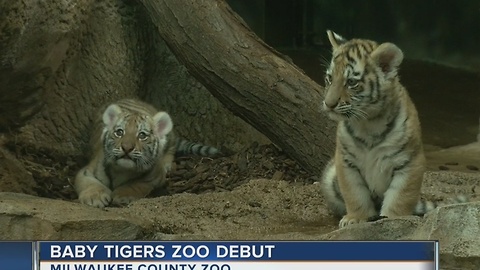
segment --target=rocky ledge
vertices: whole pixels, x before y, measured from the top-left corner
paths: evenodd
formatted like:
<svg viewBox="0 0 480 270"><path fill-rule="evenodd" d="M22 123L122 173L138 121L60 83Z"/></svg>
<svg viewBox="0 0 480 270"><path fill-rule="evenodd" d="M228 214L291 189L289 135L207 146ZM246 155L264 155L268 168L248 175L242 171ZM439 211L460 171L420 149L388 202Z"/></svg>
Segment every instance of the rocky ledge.
<svg viewBox="0 0 480 270"><path fill-rule="evenodd" d="M480 202L475 201L478 192L474 189L480 180L480 173L443 172L429 172L425 173L424 193L427 198L440 199L450 197L452 192L466 192L475 200L468 203L447 205L430 212L424 218L414 217L381 220L376 222L354 225L337 231L338 221L330 215L320 194L319 185L313 184L297 184L269 179L261 179L253 180L231 191L200 194L186 193L140 200L124 208L116 208L96 209L73 202L43 198L16 193L0 193L0 238L6 240L198 240L247 240L251 239L298 240L440 240L442 268L454 267L464 269L472 269L480 264Z"/></svg>

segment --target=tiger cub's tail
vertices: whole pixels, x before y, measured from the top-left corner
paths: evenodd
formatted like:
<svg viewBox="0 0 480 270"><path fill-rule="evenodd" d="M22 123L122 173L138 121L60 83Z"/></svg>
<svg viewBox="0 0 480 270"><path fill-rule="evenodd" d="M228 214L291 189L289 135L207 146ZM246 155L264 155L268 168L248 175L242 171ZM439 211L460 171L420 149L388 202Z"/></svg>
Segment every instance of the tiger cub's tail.
<svg viewBox="0 0 480 270"><path fill-rule="evenodd" d="M422 216L426 214L426 213L435 209L439 207L452 204L465 203L469 201L468 197L464 195L457 195L456 197L448 199L448 200L440 202L424 200L420 200L417 204L414 210L413 214L418 216Z"/></svg>
<svg viewBox="0 0 480 270"><path fill-rule="evenodd" d="M212 146L205 145L200 143L192 142L182 138L177 138L176 141L176 150L175 155L178 156L184 156L193 155L207 157L218 157L222 155L221 151L218 149Z"/></svg>

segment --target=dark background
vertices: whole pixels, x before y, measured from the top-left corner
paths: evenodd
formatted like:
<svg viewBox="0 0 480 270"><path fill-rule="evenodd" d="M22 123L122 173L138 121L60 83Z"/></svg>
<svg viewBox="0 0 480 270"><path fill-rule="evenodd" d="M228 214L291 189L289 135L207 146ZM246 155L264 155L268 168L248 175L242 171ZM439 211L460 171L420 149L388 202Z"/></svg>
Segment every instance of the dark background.
<svg viewBox="0 0 480 270"><path fill-rule="evenodd" d="M361 1L339 0L227 0L233 10L239 14L257 35L263 39L266 43L287 55L316 82L323 85L325 63L329 64L331 49L326 33L329 28L347 39L356 38L364 38L382 42L394 42L404 51L405 59L400 67L401 82L408 90L419 112L424 142L428 145L447 147L466 144L476 140L479 129L480 101L480 54L478 50L480 43L480 0L461 0L457 1L439 0L404 1L400 0L375 0Z"/></svg>
<svg viewBox="0 0 480 270"><path fill-rule="evenodd" d="M480 42L480 1L474 0L423 0L419 1L407 0L374 0L362 1L340 0L229 0L227 1L236 12L240 14L250 27L271 46L284 49L299 48L317 49L328 44L325 32L328 28L347 38L355 37L372 39L380 42L385 41L391 41L401 47L409 58L427 60L448 65L480 70L480 54L478 50Z"/></svg>

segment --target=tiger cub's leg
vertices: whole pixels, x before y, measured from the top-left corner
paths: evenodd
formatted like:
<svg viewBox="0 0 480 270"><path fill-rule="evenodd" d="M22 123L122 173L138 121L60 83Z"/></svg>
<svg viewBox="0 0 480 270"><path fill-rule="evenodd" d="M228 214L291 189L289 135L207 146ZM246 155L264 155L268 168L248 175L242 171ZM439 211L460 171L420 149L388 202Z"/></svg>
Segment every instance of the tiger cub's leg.
<svg viewBox="0 0 480 270"><path fill-rule="evenodd" d="M346 213L345 203L340 190L338 183L335 165L333 158L325 167L323 173L321 182L322 186L321 185L321 190L326 201L331 211L335 216L340 218L344 216Z"/></svg>
<svg viewBox="0 0 480 270"><path fill-rule="evenodd" d="M394 170L392 181L387 191L385 192L382 207L380 213L381 216L392 217L405 216L412 215L416 206L419 201L424 169L423 163L425 158L420 154L410 162L416 165L407 167L400 170Z"/></svg>
<svg viewBox="0 0 480 270"><path fill-rule="evenodd" d="M113 190L112 195L113 200L112 201L112 205L126 205L134 201L139 199L144 198L150 194L156 187L156 182L150 181L145 181L141 180L139 181L132 181L118 187Z"/></svg>
<svg viewBox="0 0 480 270"><path fill-rule="evenodd" d="M75 189L79 197L80 203L100 208L102 208L110 204L111 200L111 190L94 177L93 173L91 173L88 167L84 167L77 174L75 178Z"/></svg>
<svg viewBox="0 0 480 270"><path fill-rule="evenodd" d="M377 214L374 203L371 197L371 193L367 186L365 181L359 171L356 167L347 165L342 159L338 154L335 161L336 164L337 178L342 196L344 198L347 214L340 220L339 227L342 228L351 224L366 222L370 217L378 215Z"/></svg>
<svg viewBox="0 0 480 270"><path fill-rule="evenodd" d="M162 162L164 167L165 173L169 173L171 171L172 165L174 161L175 157L176 147L174 143L173 145L168 148L165 153L162 159Z"/></svg>

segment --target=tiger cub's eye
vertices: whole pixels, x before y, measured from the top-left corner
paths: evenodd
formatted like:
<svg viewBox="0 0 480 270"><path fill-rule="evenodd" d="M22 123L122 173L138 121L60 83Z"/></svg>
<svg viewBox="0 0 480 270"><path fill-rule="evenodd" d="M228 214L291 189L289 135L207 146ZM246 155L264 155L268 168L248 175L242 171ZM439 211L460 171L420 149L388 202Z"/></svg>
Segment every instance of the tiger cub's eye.
<svg viewBox="0 0 480 270"><path fill-rule="evenodd" d="M142 141L147 139L148 137L148 135L144 132L140 132L137 137L138 137L138 139Z"/></svg>
<svg viewBox="0 0 480 270"><path fill-rule="evenodd" d="M350 78L348 79L347 79L346 83L349 88L356 88L358 85L358 80Z"/></svg>
<svg viewBox="0 0 480 270"><path fill-rule="evenodd" d="M122 129L118 129L114 131L114 135L119 138L123 136L124 134L124 130Z"/></svg>

